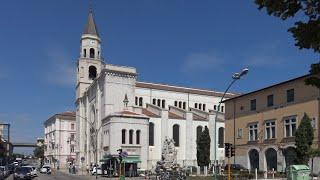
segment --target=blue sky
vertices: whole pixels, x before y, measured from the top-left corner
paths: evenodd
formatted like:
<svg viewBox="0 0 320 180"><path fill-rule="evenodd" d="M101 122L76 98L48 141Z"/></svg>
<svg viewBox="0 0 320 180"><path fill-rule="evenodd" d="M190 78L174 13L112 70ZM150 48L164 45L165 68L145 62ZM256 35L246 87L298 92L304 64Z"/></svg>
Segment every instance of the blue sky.
<svg viewBox="0 0 320 180"><path fill-rule="evenodd" d="M258 11L253 1L171 0L95 0L93 5L95 18L102 41L104 58L106 63L137 67L140 81L164 83L191 87L206 88L223 91L231 79L232 74L245 67L249 67L250 71L248 75L234 86L231 91L244 93L308 73L310 63L316 62L316 56L312 51L298 50L294 45L293 37L286 31L294 22L290 20L286 22L267 15L262 11ZM57 0L51 1L33 0L27 1L17 0L1 1L0 12L0 31L1 37L0 50L0 76L1 88L0 121L12 123L12 139L16 142L29 142L43 136L43 122L55 113L74 109L75 93L75 71L76 63L79 53L79 42L87 17L89 0Z"/></svg>

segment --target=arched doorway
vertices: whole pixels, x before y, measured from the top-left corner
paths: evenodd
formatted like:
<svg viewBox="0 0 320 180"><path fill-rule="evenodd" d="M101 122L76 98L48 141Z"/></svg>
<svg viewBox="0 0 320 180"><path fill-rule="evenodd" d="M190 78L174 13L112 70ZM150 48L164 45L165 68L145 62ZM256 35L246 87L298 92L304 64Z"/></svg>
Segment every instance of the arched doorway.
<svg viewBox="0 0 320 180"><path fill-rule="evenodd" d="M296 163L297 156L296 153L296 149L293 147L289 147L285 149L284 148L283 155L284 153L286 167L287 167Z"/></svg>
<svg viewBox="0 0 320 180"><path fill-rule="evenodd" d="M259 170L259 152L255 149L253 149L249 151L249 156L250 168L251 170L255 170L255 169Z"/></svg>
<svg viewBox="0 0 320 180"><path fill-rule="evenodd" d="M266 150L265 155L266 162L267 166L267 170L270 170L270 172L273 168L276 172L277 170L277 151L275 149L271 148L270 148Z"/></svg>

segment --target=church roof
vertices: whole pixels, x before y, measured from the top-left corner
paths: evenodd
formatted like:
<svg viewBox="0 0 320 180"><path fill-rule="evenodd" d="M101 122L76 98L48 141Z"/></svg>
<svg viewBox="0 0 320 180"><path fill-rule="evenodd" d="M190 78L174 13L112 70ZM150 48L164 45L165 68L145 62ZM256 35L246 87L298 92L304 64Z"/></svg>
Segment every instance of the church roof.
<svg viewBox="0 0 320 180"><path fill-rule="evenodd" d="M86 24L84 30L83 34L87 34L94 35L98 37L99 37L99 34L97 29L96 24L94 20L93 13L92 9L91 8L88 15L88 19Z"/></svg>

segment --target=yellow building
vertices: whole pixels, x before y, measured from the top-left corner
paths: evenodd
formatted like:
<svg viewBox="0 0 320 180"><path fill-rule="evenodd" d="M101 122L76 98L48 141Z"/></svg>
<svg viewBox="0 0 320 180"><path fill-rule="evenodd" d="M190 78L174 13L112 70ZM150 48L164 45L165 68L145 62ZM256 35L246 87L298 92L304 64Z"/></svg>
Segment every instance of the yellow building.
<svg viewBox="0 0 320 180"><path fill-rule="evenodd" d="M314 135L313 148L319 148L319 133L320 91L315 87L305 85L304 81L309 75L300 77L283 82L236 97L224 101L226 108L225 119L226 135L226 142L235 144L236 148L235 152L236 156L233 160L236 164L241 164L249 169L253 169L257 168L262 171L270 171L273 169L279 171L284 171L287 166L294 163L295 149L295 132L299 125L305 113L312 119L312 125L314 129ZM320 161L318 158L314 164L314 171L318 174L320 167Z"/></svg>

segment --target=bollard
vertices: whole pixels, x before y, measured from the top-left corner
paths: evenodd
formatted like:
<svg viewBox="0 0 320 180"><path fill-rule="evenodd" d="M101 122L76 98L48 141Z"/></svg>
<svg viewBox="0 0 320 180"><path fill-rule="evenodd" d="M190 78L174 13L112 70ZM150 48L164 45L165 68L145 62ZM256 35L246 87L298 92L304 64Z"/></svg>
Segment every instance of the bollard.
<svg viewBox="0 0 320 180"><path fill-rule="evenodd" d="M207 170L207 166L205 166L204 169L204 175L207 176L208 174Z"/></svg>
<svg viewBox="0 0 320 180"><path fill-rule="evenodd" d="M272 168L272 179L274 179L274 168Z"/></svg>
<svg viewBox="0 0 320 180"><path fill-rule="evenodd" d="M257 168L255 168L255 179L257 180L258 179Z"/></svg>
<svg viewBox="0 0 320 180"><path fill-rule="evenodd" d="M201 167L197 166L197 175L200 175L200 168Z"/></svg>

